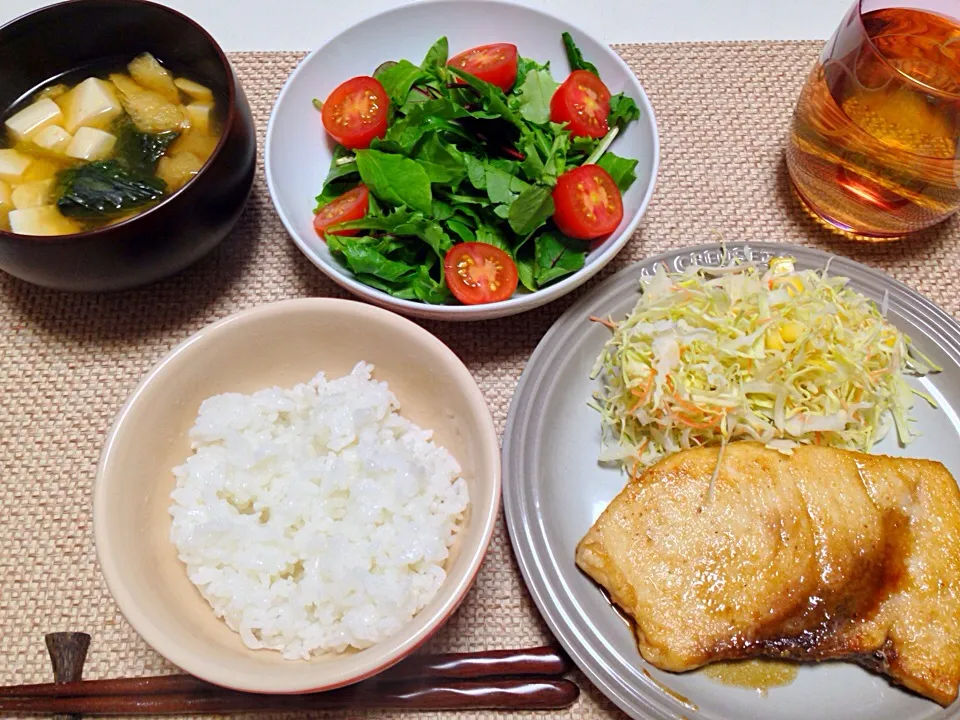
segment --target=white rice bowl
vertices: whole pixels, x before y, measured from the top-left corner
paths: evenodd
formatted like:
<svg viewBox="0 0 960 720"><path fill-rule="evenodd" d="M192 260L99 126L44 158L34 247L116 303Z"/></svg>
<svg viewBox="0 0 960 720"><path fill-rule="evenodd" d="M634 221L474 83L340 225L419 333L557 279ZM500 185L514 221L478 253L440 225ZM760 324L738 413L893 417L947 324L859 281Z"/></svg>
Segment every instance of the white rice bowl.
<svg viewBox="0 0 960 720"><path fill-rule="evenodd" d="M452 454L431 442L431 431L423 430L398 414L399 404L385 383L371 380L372 365L360 362L349 375L328 382L321 372L309 383L289 389L271 388L248 395L228 393L204 400L190 434L194 455L173 471L178 485L173 493L171 538L191 579L215 611L251 647L278 650L288 659L310 658L311 654L366 648L399 632L435 595L445 579L444 567L469 502L467 485Z"/></svg>

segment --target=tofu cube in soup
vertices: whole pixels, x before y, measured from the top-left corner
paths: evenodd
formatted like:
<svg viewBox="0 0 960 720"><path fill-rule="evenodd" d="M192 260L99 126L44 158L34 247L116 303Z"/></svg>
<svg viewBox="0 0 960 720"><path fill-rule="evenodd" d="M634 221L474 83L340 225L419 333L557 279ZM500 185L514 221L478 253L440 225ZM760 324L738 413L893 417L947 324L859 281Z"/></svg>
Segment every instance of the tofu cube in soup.
<svg viewBox="0 0 960 720"><path fill-rule="evenodd" d="M25 172L33 161L31 157L16 150L7 148L9 149L0 149L0 180L13 184L20 182Z"/></svg>
<svg viewBox="0 0 960 720"><path fill-rule="evenodd" d="M63 109L65 116L64 126L66 131L74 135L81 126L104 128L123 112L123 108L112 85L106 81L96 78L88 78L66 93L56 99Z"/></svg>
<svg viewBox="0 0 960 720"><path fill-rule="evenodd" d="M79 232L81 228L74 222L60 214L56 207L52 205L46 205L38 207L20 210L14 210L9 213L8 219L12 231L19 234L36 235L42 235L46 236L68 234Z"/></svg>
<svg viewBox="0 0 960 720"><path fill-rule="evenodd" d="M37 101L19 111L6 120L5 126L14 139L23 140L47 127L61 122L63 117L60 107L52 99L46 98Z"/></svg>
<svg viewBox="0 0 960 720"><path fill-rule="evenodd" d="M50 204L53 187L53 179L46 179L22 184L13 189L11 194L12 202L16 210L22 210Z"/></svg>
<svg viewBox="0 0 960 720"><path fill-rule="evenodd" d="M33 143L39 147L52 153L59 154L64 154L74 137L62 127L58 125L50 125L37 133L32 139Z"/></svg>
<svg viewBox="0 0 960 720"><path fill-rule="evenodd" d="M213 106L209 103L198 103L187 104L185 111L190 124L190 129L202 135L209 135L211 127L211 117Z"/></svg>
<svg viewBox="0 0 960 720"><path fill-rule="evenodd" d="M81 160L92 161L103 159L109 156L116 143L117 139L113 134L95 128L81 127L74 136L66 151L67 156Z"/></svg>
<svg viewBox="0 0 960 720"><path fill-rule="evenodd" d="M184 78L178 78L173 82L177 88L194 101L204 103L213 103L213 94L210 89L194 81Z"/></svg>

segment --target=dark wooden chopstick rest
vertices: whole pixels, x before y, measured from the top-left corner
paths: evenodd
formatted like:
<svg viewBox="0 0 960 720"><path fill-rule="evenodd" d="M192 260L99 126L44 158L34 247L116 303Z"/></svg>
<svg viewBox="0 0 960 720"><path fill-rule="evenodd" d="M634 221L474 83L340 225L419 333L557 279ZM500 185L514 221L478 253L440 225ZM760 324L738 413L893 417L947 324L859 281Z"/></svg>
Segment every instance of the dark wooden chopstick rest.
<svg viewBox="0 0 960 720"><path fill-rule="evenodd" d="M50 658L53 671L55 684L77 683L82 681L83 668L91 638L89 634L77 632L57 632L45 634L45 644ZM80 714L65 714L56 716L56 720L80 720Z"/></svg>

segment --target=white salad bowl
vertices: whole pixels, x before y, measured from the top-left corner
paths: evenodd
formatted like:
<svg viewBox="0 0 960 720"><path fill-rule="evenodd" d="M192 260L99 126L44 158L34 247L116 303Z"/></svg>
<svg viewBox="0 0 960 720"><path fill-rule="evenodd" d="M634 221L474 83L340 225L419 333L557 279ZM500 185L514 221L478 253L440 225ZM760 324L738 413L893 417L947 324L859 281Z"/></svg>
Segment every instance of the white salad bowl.
<svg viewBox="0 0 960 720"><path fill-rule="evenodd" d="M373 303L410 315L430 319L475 320L497 318L536 308L572 291L596 274L621 250L637 227L652 196L659 163L659 145L654 110L633 72L611 48L574 26L543 11L498 0L429 0L395 8L358 23L311 53L289 77L273 109L266 136L265 167L270 195L281 219L294 242L313 264L342 287ZM549 62L555 79L561 83L570 70L560 34L571 33L586 59L596 66L602 79L613 95L622 91L634 99L642 115L615 140L612 149L622 157L638 159L635 182L623 196L624 217L618 229L588 253L585 266L577 272L535 293L519 291L505 301L481 305L435 305L400 299L363 284L333 256L312 227L315 203L328 171L334 147L311 100L324 97L349 77L371 74L382 62L405 58L418 64L430 46L441 36L448 36L451 56L470 47L495 42L515 43L521 56Z"/></svg>

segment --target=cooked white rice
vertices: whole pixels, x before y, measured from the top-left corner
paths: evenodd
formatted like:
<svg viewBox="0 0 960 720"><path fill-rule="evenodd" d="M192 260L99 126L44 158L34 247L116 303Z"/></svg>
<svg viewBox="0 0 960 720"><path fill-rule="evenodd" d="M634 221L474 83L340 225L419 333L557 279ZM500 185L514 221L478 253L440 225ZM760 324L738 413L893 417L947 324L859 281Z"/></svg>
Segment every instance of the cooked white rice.
<svg viewBox="0 0 960 720"><path fill-rule="evenodd" d="M372 366L360 362L349 375L327 382L322 372L309 383L289 389L273 388L247 395L228 393L204 400L190 435L195 454L173 471L178 484L173 493L171 538L192 580L220 618L240 634L247 647L280 650L286 659L308 658L310 653L368 647L398 632L433 598L445 579L444 565L468 504L468 489L452 454L430 441L432 432L421 429L398 414L399 404L385 383L371 380Z"/></svg>

